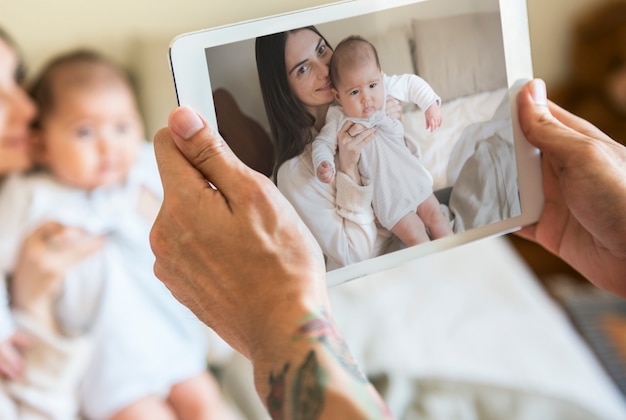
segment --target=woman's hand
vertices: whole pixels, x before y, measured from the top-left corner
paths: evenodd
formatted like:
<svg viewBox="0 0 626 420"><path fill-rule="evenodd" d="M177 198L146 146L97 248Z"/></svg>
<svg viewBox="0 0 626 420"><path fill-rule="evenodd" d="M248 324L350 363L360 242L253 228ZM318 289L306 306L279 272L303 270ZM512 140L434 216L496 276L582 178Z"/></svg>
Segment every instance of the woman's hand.
<svg viewBox="0 0 626 420"><path fill-rule="evenodd" d="M537 224L523 229L519 235L537 242L570 264L588 279L603 288L626 298L626 148L613 140L586 121L571 114L554 104L547 101L545 84L540 80L535 80L524 87L518 95L519 117L522 130L529 142L542 151L542 169L545 206Z"/></svg>
<svg viewBox="0 0 626 420"><path fill-rule="evenodd" d="M327 303L324 259L318 244L290 204L267 177L250 169L235 156L222 138L193 111L185 107L176 109L170 116L170 128L160 130L155 137L155 152L164 189L164 200L150 235L151 245L156 257L155 273L178 299L236 349L247 357L254 358L255 353L267 350L262 344L278 346L275 336L282 336L286 328L292 333L295 329L294 323L311 310L326 307Z"/></svg>
<svg viewBox="0 0 626 420"><path fill-rule="evenodd" d="M57 291L68 268L100 249L104 241L104 237L91 235L80 229L65 226L56 222L46 222L30 234L24 242L13 274L12 285L12 297L13 307L28 313L49 325L55 325L49 312L52 299L51 295Z"/></svg>
<svg viewBox="0 0 626 420"><path fill-rule="evenodd" d="M338 135L338 145L339 169L347 175L358 185L362 185L360 174L358 170L358 164L361 152L366 145L372 140L375 133L375 128L373 127L367 129L362 125L347 120L342 127Z"/></svg>
<svg viewBox="0 0 626 420"><path fill-rule="evenodd" d="M170 115L169 128L157 132L154 145L164 190L164 200L150 236L152 247L156 256L155 273L179 300L237 350L252 360L256 389L273 418L307 418L313 416L320 419L355 418L391 418L390 414L375 391L356 366L331 317L326 284L324 260L318 244L290 204L267 177L248 168L233 154L219 134L189 108L179 108Z"/></svg>
<svg viewBox="0 0 626 420"><path fill-rule="evenodd" d="M30 336L21 332L16 332L0 343L0 378L15 379L22 375L24 368L24 362L20 352L23 349L28 347L31 343Z"/></svg>
<svg viewBox="0 0 626 420"><path fill-rule="evenodd" d="M386 100L386 112L388 116L394 119L401 120L402 118L402 103L397 99L392 96L387 95Z"/></svg>

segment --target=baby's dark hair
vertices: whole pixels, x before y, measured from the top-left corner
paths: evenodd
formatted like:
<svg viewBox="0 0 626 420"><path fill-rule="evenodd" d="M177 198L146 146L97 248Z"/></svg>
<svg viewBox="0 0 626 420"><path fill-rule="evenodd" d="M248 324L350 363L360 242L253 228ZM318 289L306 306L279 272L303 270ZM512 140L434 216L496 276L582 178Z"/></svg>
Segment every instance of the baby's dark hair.
<svg viewBox="0 0 626 420"><path fill-rule="evenodd" d="M341 69L350 69L363 66L365 63L369 63L373 57L379 70L380 70L380 63L376 49L373 44L362 37L357 35L352 35L345 38L337 45L335 49L329 65L331 81L336 85L339 81L339 74Z"/></svg>
<svg viewBox="0 0 626 420"><path fill-rule="evenodd" d="M135 95L134 84L131 77L127 71L109 59L95 51L84 49L79 49L57 56L47 63L32 84L29 90L30 94L37 106L38 114L33 124L35 128L39 127L42 120L53 112L56 102L57 89L55 85L59 83L63 84L63 88L80 88L96 82L113 83L121 83L127 86L133 95Z"/></svg>

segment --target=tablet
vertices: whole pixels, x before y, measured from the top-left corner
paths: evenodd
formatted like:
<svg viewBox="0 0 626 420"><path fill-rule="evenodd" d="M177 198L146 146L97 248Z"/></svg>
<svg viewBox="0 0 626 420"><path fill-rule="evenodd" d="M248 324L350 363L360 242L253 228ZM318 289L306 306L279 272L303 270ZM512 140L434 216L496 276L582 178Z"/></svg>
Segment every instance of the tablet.
<svg viewBox="0 0 626 420"><path fill-rule="evenodd" d="M374 149L361 152L360 169L364 188L350 185L340 172L329 185L318 180L311 161L312 147L307 139L303 152L283 163L276 179L279 187L314 234L327 258L329 285L334 285L396 266L410 260L482 238L512 232L537 221L543 206L539 152L524 139L518 124L515 97L523 83L532 78L526 2L521 0L352 0L179 35L170 45L170 61L179 104L191 106L220 130L213 93L219 91L228 93L243 113L269 135L272 129L264 103L255 57L255 39L283 32L307 34L316 39L312 55L306 55L306 45L291 50L305 58L296 70L304 74L315 66L319 42L326 46L325 55L345 37L357 35L369 41L377 51L381 71L392 80L404 80L401 75L417 75L438 95L442 125L432 132L426 128L427 111L410 102L402 102L402 115L396 117L404 131L401 140L387 140L382 137L383 130L377 127ZM417 201L411 196L407 211L401 204L407 201L406 179L427 189ZM413 166L396 164L402 160L392 153L408 153L427 175L415 175ZM387 153L384 141L400 141L403 146ZM409 237L420 229L417 242L403 241L399 237ZM231 114L221 113L224 125Z"/></svg>

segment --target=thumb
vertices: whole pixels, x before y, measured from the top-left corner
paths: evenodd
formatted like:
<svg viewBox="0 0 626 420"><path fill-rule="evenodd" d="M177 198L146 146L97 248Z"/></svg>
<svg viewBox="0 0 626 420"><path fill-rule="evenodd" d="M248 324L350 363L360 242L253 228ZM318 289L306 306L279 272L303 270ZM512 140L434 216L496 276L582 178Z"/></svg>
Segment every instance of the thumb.
<svg viewBox="0 0 626 420"><path fill-rule="evenodd" d="M224 191L234 179L233 171L242 171L247 167L236 157L220 134L195 112L189 107L184 106L176 109L171 113L168 122L175 144L188 161L209 181L219 190Z"/></svg>
<svg viewBox="0 0 626 420"><path fill-rule="evenodd" d="M518 110L520 126L527 140L533 145L542 150L549 145L553 136L550 131L554 134L554 130L557 130L560 125L558 121L551 113L548 104L546 90L546 86L543 80L539 79L535 79L526 84L520 91L517 97Z"/></svg>

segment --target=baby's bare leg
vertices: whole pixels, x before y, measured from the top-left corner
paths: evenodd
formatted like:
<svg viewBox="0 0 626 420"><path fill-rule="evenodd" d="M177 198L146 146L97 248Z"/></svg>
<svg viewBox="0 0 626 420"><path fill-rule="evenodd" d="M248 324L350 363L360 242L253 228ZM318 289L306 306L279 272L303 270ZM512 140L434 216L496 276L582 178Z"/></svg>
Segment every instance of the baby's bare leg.
<svg viewBox="0 0 626 420"><path fill-rule="evenodd" d="M429 241L430 240L426 232L424 224L417 213L411 212L403 217L392 227L391 231L407 246L412 246Z"/></svg>
<svg viewBox="0 0 626 420"><path fill-rule="evenodd" d="M440 204L434 194L431 194L427 199L418 206L417 210L417 214L421 219L430 232L430 236L434 239L445 237L453 234L453 232L448 219L441 210Z"/></svg>
<svg viewBox="0 0 626 420"><path fill-rule="evenodd" d="M168 402L176 413L178 419L183 420L208 420L212 419L219 420L234 420L238 418L227 402L224 398L217 382L212 375L207 372L203 373L178 383L173 386L168 397Z"/></svg>
<svg viewBox="0 0 626 420"><path fill-rule="evenodd" d="M145 419L164 420L175 420L178 418L167 403L160 398L154 395L148 396L134 402L113 415L110 420L141 420Z"/></svg>

